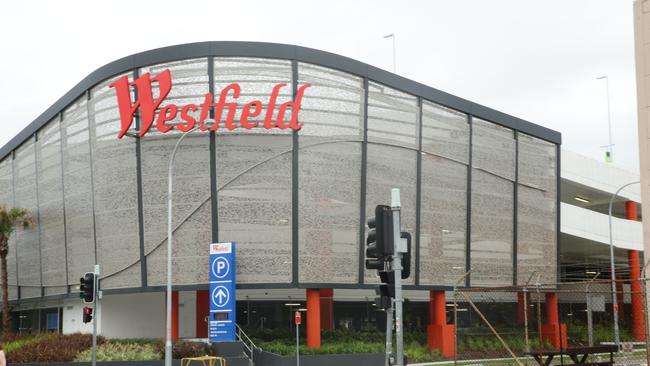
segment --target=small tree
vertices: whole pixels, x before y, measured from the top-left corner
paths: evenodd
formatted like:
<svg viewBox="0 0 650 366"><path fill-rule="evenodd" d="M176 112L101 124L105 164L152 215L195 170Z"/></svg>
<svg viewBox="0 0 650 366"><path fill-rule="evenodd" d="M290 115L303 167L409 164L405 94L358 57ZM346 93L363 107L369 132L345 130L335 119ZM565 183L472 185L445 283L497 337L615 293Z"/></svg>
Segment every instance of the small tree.
<svg viewBox="0 0 650 366"><path fill-rule="evenodd" d="M0 260L2 288L2 309L4 336L12 334L11 319L9 312L7 257L9 250L9 239L12 232L19 226L26 228L32 224L31 218L27 209L21 208L10 208L5 205L0 205Z"/></svg>

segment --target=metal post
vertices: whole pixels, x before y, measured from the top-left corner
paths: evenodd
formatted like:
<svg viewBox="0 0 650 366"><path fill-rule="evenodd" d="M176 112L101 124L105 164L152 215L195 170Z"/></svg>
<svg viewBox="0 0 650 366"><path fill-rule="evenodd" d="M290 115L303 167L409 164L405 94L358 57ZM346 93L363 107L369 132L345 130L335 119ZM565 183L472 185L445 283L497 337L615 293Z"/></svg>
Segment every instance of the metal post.
<svg viewBox="0 0 650 366"><path fill-rule="evenodd" d="M640 181L634 181L621 186L610 198L608 211L609 231L610 256L611 286L612 302L614 325L614 338L616 346L620 346L620 338L618 321L619 321L618 317L617 296L616 291L614 250L612 228L612 208L615 197L625 188L631 185L640 183Z"/></svg>
<svg viewBox="0 0 650 366"><path fill-rule="evenodd" d="M296 324L295 328L296 330L296 366L299 366L299 324Z"/></svg>
<svg viewBox="0 0 650 366"><path fill-rule="evenodd" d="M643 299L644 319L643 317L645 328L645 339L646 357L647 365L650 365L650 327L648 323L648 310L647 285L646 269L650 263L649 259L645 264L641 272L641 277L643 282L642 291Z"/></svg>
<svg viewBox="0 0 650 366"><path fill-rule="evenodd" d="M383 37L386 39L387 38L392 38L393 54L393 73L396 73L396 54L395 39L395 35L396 34L392 33Z"/></svg>
<svg viewBox="0 0 650 366"><path fill-rule="evenodd" d="M607 108L608 118L608 140L609 144L607 145L609 154L607 161L608 163L613 162L613 148L612 137L611 120L610 103L609 82L608 75L603 76L595 78L599 80L605 79L606 83Z"/></svg>
<svg viewBox="0 0 650 366"><path fill-rule="evenodd" d="M391 360L392 348L392 342L393 320L393 312L394 302L391 297L391 306L386 311L386 349L385 366L391 366L392 364Z"/></svg>
<svg viewBox="0 0 650 366"><path fill-rule="evenodd" d="M457 288L459 284L466 280L472 271L470 268L463 276L456 281L453 287L453 297L454 319L454 366L458 365L457 364L458 342L458 333L457 310L458 306L457 301Z"/></svg>
<svg viewBox="0 0 650 366"><path fill-rule="evenodd" d="M165 353L165 366L172 366L172 282L172 248L173 242L172 211L173 175L173 166L176 154L180 144L187 135L193 131L201 130L202 129L195 128L183 133L177 141L170 157L168 172L168 222L167 255L167 270L166 303L166 330Z"/></svg>
<svg viewBox="0 0 650 366"><path fill-rule="evenodd" d="M100 270L100 266L97 264L95 264L94 269L94 282L93 289L94 293L93 299L94 297L93 306L93 325L92 346L91 365L96 366L96 360L97 338L97 324L98 318L97 307L97 303L99 291L98 290Z"/></svg>
<svg viewBox="0 0 650 366"><path fill-rule="evenodd" d="M395 251L393 258L393 268L395 280L395 317L396 339L396 362L397 366L404 366L403 349L403 335L402 282L401 276L402 270L402 265L401 263L402 255L406 250L405 245L402 244L401 236L400 215L401 204L400 201L400 190L394 187L391 191L391 206L393 213L393 228Z"/></svg>
<svg viewBox="0 0 650 366"><path fill-rule="evenodd" d="M589 346L593 346L594 343L593 338L593 328L592 305L592 299L590 291L590 286L595 279L600 275L600 271L594 275L594 277L585 285L586 298L587 312L588 334Z"/></svg>
<svg viewBox="0 0 650 366"><path fill-rule="evenodd" d="M527 288L534 275L539 271L536 270L532 272L523 288L523 297L524 315L525 337L525 342L526 352L530 352L529 334L528 329L528 302L527 304L528 298L528 290Z"/></svg>

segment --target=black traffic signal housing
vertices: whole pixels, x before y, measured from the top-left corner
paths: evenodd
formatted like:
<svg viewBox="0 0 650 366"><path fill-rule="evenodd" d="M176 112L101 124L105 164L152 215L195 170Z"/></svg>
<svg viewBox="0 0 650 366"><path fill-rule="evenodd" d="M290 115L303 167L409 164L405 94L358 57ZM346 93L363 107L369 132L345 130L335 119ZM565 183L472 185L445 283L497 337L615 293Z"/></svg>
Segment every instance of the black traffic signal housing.
<svg viewBox="0 0 650 366"><path fill-rule="evenodd" d="M386 311L392 307L392 296L390 296L390 289L389 285L383 284L376 288L376 294L379 296L375 298L375 305L378 310Z"/></svg>
<svg viewBox="0 0 650 366"><path fill-rule="evenodd" d="M375 216L368 219L367 221L369 229L366 242L366 260L365 265L366 269L375 269L380 271L384 269L384 262L390 259L394 252L393 227L393 214L390 206L382 205L377 205L375 209Z"/></svg>
<svg viewBox="0 0 650 366"><path fill-rule="evenodd" d="M93 303L95 299L95 293L96 295L95 286L95 274L91 272L86 272L80 279L80 298L86 303Z"/></svg>
<svg viewBox="0 0 650 366"><path fill-rule="evenodd" d="M400 238L406 239L407 243L407 252L403 254L402 259L402 266L401 279L405 279L409 278L411 270L411 234L408 232L401 232Z"/></svg>
<svg viewBox="0 0 650 366"><path fill-rule="evenodd" d="M93 309L90 307L84 307L83 310L83 323L88 323L92 321L93 317Z"/></svg>

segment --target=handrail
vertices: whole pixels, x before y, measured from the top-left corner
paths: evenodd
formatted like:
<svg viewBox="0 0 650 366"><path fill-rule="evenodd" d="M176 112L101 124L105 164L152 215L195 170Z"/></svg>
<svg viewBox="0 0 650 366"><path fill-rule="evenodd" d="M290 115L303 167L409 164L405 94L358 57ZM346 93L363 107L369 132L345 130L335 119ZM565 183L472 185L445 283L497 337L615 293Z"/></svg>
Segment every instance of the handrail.
<svg viewBox="0 0 650 366"><path fill-rule="evenodd" d="M252 365L254 365L254 351L255 349L260 350L262 350L260 346L259 348L243 330L239 325L235 323L235 324L237 331L237 337L239 340L244 346L247 349L250 354L250 360Z"/></svg>

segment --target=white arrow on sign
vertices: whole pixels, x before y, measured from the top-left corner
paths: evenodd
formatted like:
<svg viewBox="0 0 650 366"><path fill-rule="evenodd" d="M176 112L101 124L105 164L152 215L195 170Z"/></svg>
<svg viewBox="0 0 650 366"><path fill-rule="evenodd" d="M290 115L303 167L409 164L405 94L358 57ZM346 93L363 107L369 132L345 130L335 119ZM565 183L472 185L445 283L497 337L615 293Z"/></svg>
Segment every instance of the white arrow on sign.
<svg viewBox="0 0 650 366"><path fill-rule="evenodd" d="M228 303L229 299L229 292L227 288L223 286L218 286L216 287L215 287L212 293L212 301L216 307L223 307Z"/></svg>

